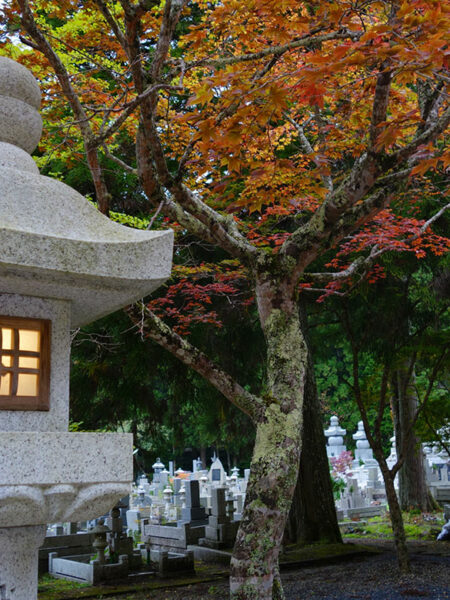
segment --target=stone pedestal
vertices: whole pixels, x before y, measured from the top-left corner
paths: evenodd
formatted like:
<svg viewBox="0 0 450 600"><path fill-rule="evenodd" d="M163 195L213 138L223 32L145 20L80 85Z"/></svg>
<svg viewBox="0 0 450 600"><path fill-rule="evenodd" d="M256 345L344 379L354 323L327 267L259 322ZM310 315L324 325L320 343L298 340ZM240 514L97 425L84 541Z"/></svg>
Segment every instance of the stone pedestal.
<svg viewBox="0 0 450 600"><path fill-rule="evenodd" d="M0 528L0 600L31 600L36 597L38 574L38 563L36 559L38 550L45 539L46 525Z"/></svg>

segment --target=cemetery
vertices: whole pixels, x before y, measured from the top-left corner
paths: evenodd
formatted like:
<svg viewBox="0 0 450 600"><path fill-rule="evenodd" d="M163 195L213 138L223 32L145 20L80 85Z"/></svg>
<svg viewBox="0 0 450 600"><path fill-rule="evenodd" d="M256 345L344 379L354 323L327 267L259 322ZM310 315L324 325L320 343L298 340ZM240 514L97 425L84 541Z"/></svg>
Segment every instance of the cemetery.
<svg viewBox="0 0 450 600"><path fill-rule="evenodd" d="M80 598L144 600L309 600L414 600L418 596L444 600L450 593L450 428L448 315L449 281L444 135L450 125L445 60L448 46L445 8L433 11L421 0L410 7L368 2L367 8L266 2L95 1L89 3L6 0L0 6L0 600L74 600Z"/></svg>

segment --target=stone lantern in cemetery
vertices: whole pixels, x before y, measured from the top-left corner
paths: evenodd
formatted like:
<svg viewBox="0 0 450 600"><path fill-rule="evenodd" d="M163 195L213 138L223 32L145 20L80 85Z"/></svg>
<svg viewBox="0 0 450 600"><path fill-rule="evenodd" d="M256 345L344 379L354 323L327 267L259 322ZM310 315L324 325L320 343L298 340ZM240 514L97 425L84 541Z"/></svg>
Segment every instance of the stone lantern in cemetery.
<svg viewBox="0 0 450 600"><path fill-rule="evenodd" d="M160 481L160 473L164 470L165 466L164 465L161 461L159 457L158 457L156 461L152 466L153 472L154 473L153 478L153 483L159 483Z"/></svg>
<svg viewBox="0 0 450 600"><path fill-rule="evenodd" d="M0 56L0 458L0 595L9 600L34 600L37 592L38 548L43 542L47 523L86 520L105 514L118 500L129 492L132 475L132 434L68 433L70 329L84 325L149 293L170 275L172 248L172 232L136 231L113 223L103 216L84 198L63 183L41 176L30 154L39 142L42 124L39 114L40 94L36 80L23 66Z"/></svg>
<svg viewBox="0 0 450 600"><path fill-rule="evenodd" d="M328 429L323 432L328 439L328 444L326 449L328 458L335 457L337 458L342 452L346 451L346 447L344 443L344 438L342 437L346 434L346 430L340 427L338 417L332 416L330 419L330 425Z"/></svg>
<svg viewBox="0 0 450 600"><path fill-rule="evenodd" d="M368 467L377 466L377 462L373 457L373 452L367 439L364 427L363 421L359 421L357 431L352 436L356 442L355 459L355 466L361 463Z"/></svg>

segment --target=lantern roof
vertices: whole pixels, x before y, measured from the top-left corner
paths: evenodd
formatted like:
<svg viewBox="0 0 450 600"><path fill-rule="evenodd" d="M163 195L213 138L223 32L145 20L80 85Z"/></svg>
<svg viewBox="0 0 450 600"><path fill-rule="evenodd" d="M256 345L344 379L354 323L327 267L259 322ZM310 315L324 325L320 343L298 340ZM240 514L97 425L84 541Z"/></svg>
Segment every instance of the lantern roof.
<svg viewBox="0 0 450 600"><path fill-rule="evenodd" d="M124 306L150 293L170 275L172 258L173 231L144 231L132 229L113 222L103 215L84 197L62 182L41 175L30 154L39 142L42 129L42 121L38 111L40 100L39 86L30 72L23 66L5 57L0 57L0 292L70 300L72 304L72 326L81 326Z"/></svg>

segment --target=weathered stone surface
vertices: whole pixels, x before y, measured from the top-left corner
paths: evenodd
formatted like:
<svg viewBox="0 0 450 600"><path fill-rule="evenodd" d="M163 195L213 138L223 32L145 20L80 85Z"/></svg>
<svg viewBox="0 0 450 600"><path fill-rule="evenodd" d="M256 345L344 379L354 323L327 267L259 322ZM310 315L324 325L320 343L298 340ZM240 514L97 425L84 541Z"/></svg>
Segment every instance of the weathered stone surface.
<svg viewBox="0 0 450 600"><path fill-rule="evenodd" d="M76 191L60 182L40 175L31 158L26 156L23 151L31 153L40 139L42 124L38 109L40 105L40 89L30 72L20 65L4 57L0 57L0 188L2 192L0 207L0 271L2 292L70 300L72 304L72 326L80 326L112 312L150 293L170 275L173 241L173 231L139 231L112 222Z"/></svg>
<svg viewBox="0 0 450 600"><path fill-rule="evenodd" d="M41 100L41 94L39 86L32 73L25 67L15 61L0 55L0 95L18 99L39 111Z"/></svg>
<svg viewBox="0 0 450 600"><path fill-rule="evenodd" d="M3 96L0 103L0 141L16 145L28 152L33 152L39 142L42 132L42 120L38 111L19 99Z"/></svg>
<svg viewBox="0 0 450 600"><path fill-rule="evenodd" d="M132 434L122 433L29 432L28 432L0 432L0 446L2 450L2 459L0 463L0 487L6 485L29 485L82 484L132 481ZM47 464L52 464L51 470Z"/></svg>
<svg viewBox="0 0 450 600"><path fill-rule="evenodd" d="M17 146L30 153L37 147L42 131L42 120L39 114L41 96L39 87L33 76L26 68L12 60L5 57L0 57L0 142L6 142Z"/></svg>
<svg viewBox="0 0 450 600"><path fill-rule="evenodd" d="M65 299L72 301L72 326L80 326L107 314L151 292L170 275L173 240L173 231L140 231L118 225L99 213L85 198L64 184L42 176L6 167L0 170L0 188L3 192L0 207L0 268L2 272L2 292Z"/></svg>
<svg viewBox="0 0 450 600"><path fill-rule="evenodd" d="M25 172L28 172L39 175L39 170L33 159L28 153L17 146L6 142L0 142L0 169L7 168L11 168L18 169Z"/></svg>
<svg viewBox="0 0 450 600"><path fill-rule="evenodd" d="M0 466L0 527L15 527L53 522L78 521L94 518L108 511L110 507L129 492L132 475L132 434L30 432L0 432L0 445L3 454Z"/></svg>
<svg viewBox="0 0 450 600"><path fill-rule="evenodd" d="M36 557L38 550L44 539L46 527L42 525L33 527L7 528L0 528L0 597L9 600L35 599L38 579L38 564Z"/></svg>

